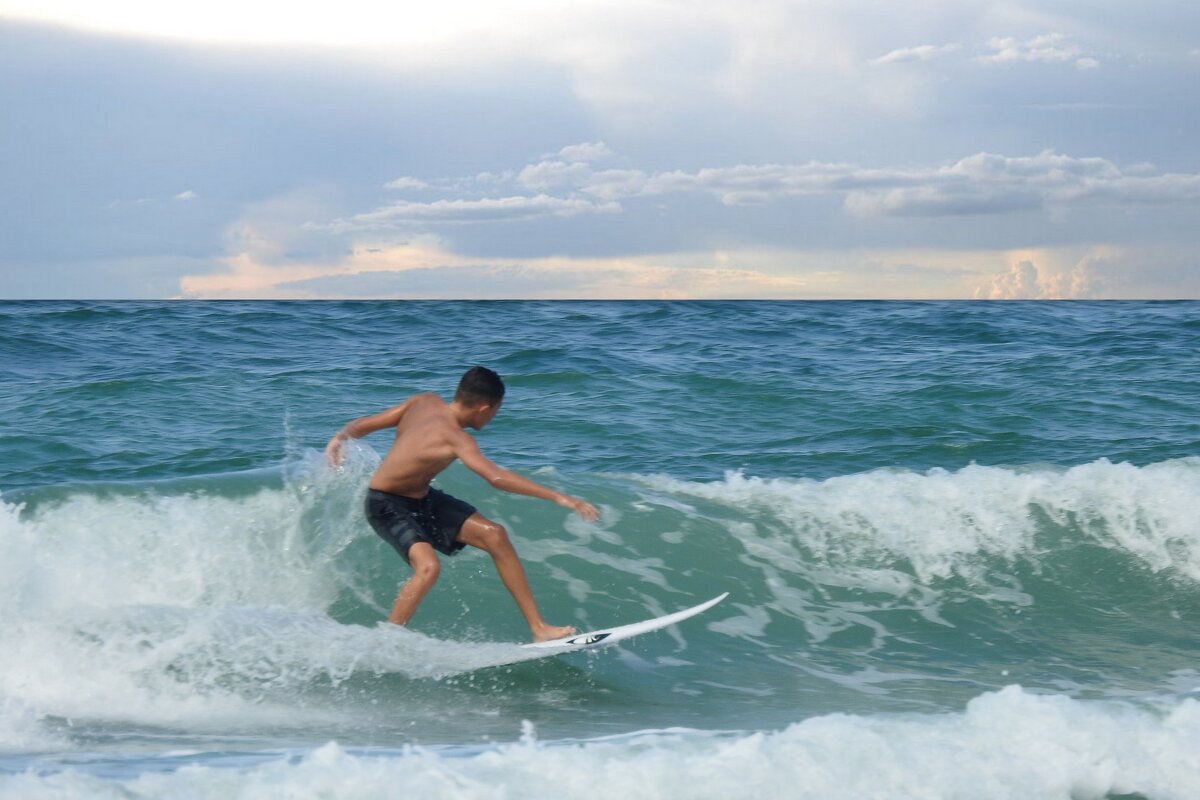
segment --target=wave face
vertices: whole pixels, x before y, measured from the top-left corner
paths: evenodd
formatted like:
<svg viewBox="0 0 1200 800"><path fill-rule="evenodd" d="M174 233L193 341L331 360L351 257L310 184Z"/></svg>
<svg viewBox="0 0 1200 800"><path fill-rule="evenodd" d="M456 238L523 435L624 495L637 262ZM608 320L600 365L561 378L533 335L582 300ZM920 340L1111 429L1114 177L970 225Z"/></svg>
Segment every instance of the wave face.
<svg viewBox="0 0 1200 800"><path fill-rule="evenodd" d="M734 472L721 481L698 482L653 475L576 476L606 513L596 527L520 498L488 497L480 510L511 528L545 607L584 629L671 611L723 590L733 595L716 611L629 651L641 670L634 696L672 692L688 679L713 684L702 706L673 708L673 722L733 729L790 722L796 711L949 709L1009 683L1098 697L1153 694L1194 674L1195 644L1183 622L1200 614L1200 543L1193 508L1200 491L1200 458L1140 467L1101 461L1068 469L967 467L955 472L878 471L829 479L758 479ZM394 554L369 531L357 512L375 454L362 447L341 474L326 470L315 453L275 475L222 476L214 488L199 480L147 489L77 489L26 505L0 507L0 545L5 553L1 615L8 645L0 655L0 692L10 701L56 719L204 729L270 725L309 731L331 724L392 732L395 724L372 710L381 699L407 710L415 680L450 679L511 658L525 631L485 556L469 552L449 562L445 580L421 611L421 633L378 624L404 572ZM593 682L628 668L620 659L597 657L579 695L569 687L537 722L563 735L574 733L575 704L604 689ZM485 675L490 691L516 695L563 667L512 666L502 675ZM627 722L653 728L660 710L618 705L593 712L589 724ZM477 686L458 678L441 700L475 704ZM470 490L470 475L454 469L442 484L460 494ZM768 709L744 702L747 697L771 698ZM444 714L437 703L412 713ZM523 539L523 530L554 532Z"/></svg>
<svg viewBox="0 0 1200 800"><path fill-rule="evenodd" d="M733 796L752 779L757 793L774 796L803 783L821 797L938 796L1019 797L1196 796L1183 754L1196 752L1200 599L1200 462L1186 402L1200 386L1197 304L1012 305L902 304L8 304L0 307L0 409L0 796L106 796L195 794L319 793L324 780L369 797L387 782L427 794L443 783L462 796L573 796L587 791L586 775L615 764L629 796ZM469 550L450 560L409 630L381 623L407 568L362 520L362 495L388 438L382 434L354 444L342 471L325 467L319 448L346 419L386 407L411 391L451 388L463 354L501 369L511 387L504 413L479 438L494 460L599 505L602 521L586 525L551 504L495 492L457 464L437 480L512 532L546 619L590 629L675 611L728 590L730 598L705 615L607 651L511 665L528 633L485 554ZM721 764L759 764L736 780ZM385 348L370 332L401 331Z"/></svg>

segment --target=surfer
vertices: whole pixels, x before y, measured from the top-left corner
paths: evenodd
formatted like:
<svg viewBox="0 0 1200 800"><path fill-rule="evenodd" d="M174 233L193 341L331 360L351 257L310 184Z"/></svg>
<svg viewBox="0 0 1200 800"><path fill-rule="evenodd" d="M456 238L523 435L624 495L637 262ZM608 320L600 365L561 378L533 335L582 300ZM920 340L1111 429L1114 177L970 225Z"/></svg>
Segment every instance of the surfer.
<svg viewBox="0 0 1200 800"><path fill-rule="evenodd" d="M432 479L457 459L497 489L552 501L591 522L599 518L596 508L582 499L567 496L500 467L486 458L466 428L481 430L499 411L506 388L496 372L476 365L462 376L451 404L432 393L419 394L386 411L350 421L326 445L326 456L333 467L342 464L344 441L394 426L395 440L370 481L365 504L366 517L376 533L397 551L413 569L413 576L400 588L388 621L405 626L437 579L441 568L437 552L452 556L469 544L489 553L503 582L529 625L535 642L559 638L575 633L575 627L547 625L538 611L522 565L504 527L479 514L473 506L430 486Z"/></svg>

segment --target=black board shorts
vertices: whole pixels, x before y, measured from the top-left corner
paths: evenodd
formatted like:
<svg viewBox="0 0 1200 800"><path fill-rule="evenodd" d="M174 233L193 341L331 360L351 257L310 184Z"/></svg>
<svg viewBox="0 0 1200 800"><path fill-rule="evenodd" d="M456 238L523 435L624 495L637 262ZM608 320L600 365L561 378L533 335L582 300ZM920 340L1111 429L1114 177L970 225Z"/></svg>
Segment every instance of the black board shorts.
<svg viewBox="0 0 1200 800"><path fill-rule="evenodd" d="M439 552L452 557L466 545L456 540L463 524L476 511L475 507L446 493L431 487L425 497L418 499L369 488L365 499L364 508L367 519L376 533L387 542L410 564L408 550L417 542L429 543Z"/></svg>

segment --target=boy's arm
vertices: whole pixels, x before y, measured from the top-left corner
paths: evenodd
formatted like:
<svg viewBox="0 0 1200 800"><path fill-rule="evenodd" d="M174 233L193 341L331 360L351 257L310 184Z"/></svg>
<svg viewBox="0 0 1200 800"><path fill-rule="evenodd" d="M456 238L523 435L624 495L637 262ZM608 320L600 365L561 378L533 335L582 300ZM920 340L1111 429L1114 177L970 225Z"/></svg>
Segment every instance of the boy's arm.
<svg viewBox="0 0 1200 800"><path fill-rule="evenodd" d="M347 438L360 438L373 432L398 425L402 417L412 401L411 397L403 403L380 413L355 419L348 423L331 438L325 449L327 459L331 466L339 466L343 460L342 445Z"/></svg>
<svg viewBox="0 0 1200 800"><path fill-rule="evenodd" d="M454 440L454 453L463 464L486 480L493 487L503 491L530 496L552 501L561 506L575 511L582 518L589 521L595 521L599 515L595 507L581 499L562 494L500 467L484 456L473 438L464 432Z"/></svg>

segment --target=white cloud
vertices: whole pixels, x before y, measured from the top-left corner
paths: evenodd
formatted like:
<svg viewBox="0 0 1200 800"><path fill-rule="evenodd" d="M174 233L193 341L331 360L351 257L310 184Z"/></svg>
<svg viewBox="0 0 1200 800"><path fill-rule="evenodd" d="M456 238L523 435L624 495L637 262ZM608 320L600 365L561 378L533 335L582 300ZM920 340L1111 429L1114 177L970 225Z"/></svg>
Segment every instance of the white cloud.
<svg viewBox="0 0 1200 800"><path fill-rule="evenodd" d="M401 244L365 244L331 259L280 263L264 262L247 252L224 259L224 270L190 275L181 280L181 294L193 298L336 298L340 297L535 298L962 298L1003 299L1053 299L1103 297L1109 272L1099 276L1095 267L1109 265L1125 254L1113 248L1099 247L1083 252L1051 250L1000 252L989 251L913 250L809 251L785 249L716 250L611 258L580 257L500 258L462 255L437 236L423 235ZM996 274L995 264L1007 261L1011 266Z"/></svg>
<svg viewBox="0 0 1200 800"><path fill-rule="evenodd" d="M819 0L760 0L749 14L739 0L713 0L700 4L676 0L572 0L509 0L503 4L478 0L443 0L437 3L381 3L376 0L344 0L338 3L288 3L283 0L215 0L190 4L183 14L174 5L148 0L0 0L0 15L157 39L168 37L249 47L264 45L333 48L384 69L437 70L436 74L481 72L518 65L546 67L567 78L575 95L597 112L597 135L617 128L641 132L671 123L679 111L703 114L721 106L765 105L770 115L793 115L792 100L813 100L806 86L817 80L831 98L904 106L891 78L884 87L870 86L860 70L866 58L879 52L898 35L925 37L926 16L953 19L956 29L984 12L970 4L945 0L927 0L925 16L900 5L864 0L830 3ZM598 151L559 153L563 160L594 161L603 156L601 141L574 145ZM988 10L988 18L1006 24L1008 15Z"/></svg>
<svg viewBox="0 0 1200 800"><path fill-rule="evenodd" d="M620 206L615 203L595 203L581 198L561 198L541 194L534 196L514 196L498 198L443 200L431 202L401 202L331 223L326 227L333 232L364 231L389 229L408 223L467 223L521 221L544 217L568 217L586 213L610 213L620 211Z"/></svg>
<svg viewBox="0 0 1200 800"><path fill-rule="evenodd" d="M1021 298L1038 299L1117 296L1194 297L1200 288L1192 260L1182 259L1170 248L1155 250L1083 246L1014 251L940 248L835 248L821 250L743 246L722 250L681 251L613 257L579 255L501 256L482 254L477 246L468 247L473 256L458 252L451 240L432 233L394 233L396 226L379 226L379 234L358 227L337 237L341 247L319 251L296 239L298 228L270 215L293 219L303 210L304 197L286 197L234 226L229 233L229 255L222 260L224 268L183 277L179 292L192 297L294 298L307 297L581 297L944 298ZM1010 265L997 274L997 262Z"/></svg>
<svg viewBox="0 0 1200 800"><path fill-rule="evenodd" d="M1042 294L1038 279L1038 270L1032 261L1025 260L1012 265L1008 272L997 275L992 281L989 288L980 287L975 296L979 299L1033 299Z"/></svg>
<svg viewBox="0 0 1200 800"><path fill-rule="evenodd" d="M656 172L633 169L595 170L588 162L551 160L500 173L486 173L467 179L446 178L432 184L472 195L426 202L399 202L324 225L333 232L392 229L399 226L528 221L532 219L621 212L623 200L684 194L708 194L727 206L765 205L790 198L821 195L841 196L846 211L862 216L927 217L1005 214L1094 203L1129 206L1200 202L1200 174L1155 174L1151 166L1140 164L1124 169L1106 159L1045 151L1033 156L1007 156L982 152L944 165L865 167L848 163L750 164ZM538 193L478 197L514 189Z"/></svg>
<svg viewBox="0 0 1200 800"><path fill-rule="evenodd" d="M933 170L912 170L903 175L911 185L889 188L868 187L847 195L846 207L858 213L903 216L930 216L999 213L1100 202L1128 205L1150 205L1200 201L1200 174L1168 174L1153 176L1127 175L1111 161L1098 158L1077 158L1046 151L1033 157L1011 157L982 153Z"/></svg>
<svg viewBox="0 0 1200 800"><path fill-rule="evenodd" d="M196 198L197 194L193 191L189 189L179 193L173 196L173 199L180 201L188 201Z"/></svg>
<svg viewBox="0 0 1200 800"><path fill-rule="evenodd" d="M931 216L1004 213L1092 201L1136 205L1200 201L1200 174L1146 174L1145 164L1129 168L1128 174L1110 160L1093 157L1075 157L1046 150L1034 156L1012 157L982 152L942 166L864 168L853 164L812 162L798 165L764 164L705 168L694 171L593 170L583 163L544 162L526 167L518 176L518 182L527 188L547 190L560 189L613 201L634 197L683 193L708 193L727 205L757 205L792 197L822 194L843 194L847 208L855 213L903 216Z"/></svg>
<svg viewBox="0 0 1200 800"><path fill-rule="evenodd" d="M814 162L802 165L737 165L726 167L706 168L693 172L677 171L658 173L648 177L641 194L664 194L680 192L702 192L714 194L726 205L749 205L762 204L785 197L834 192L855 184L866 176L879 180L875 171L860 171L852 165Z"/></svg>
<svg viewBox="0 0 1200 800"><path fill-rule="evenodd" d="M1126 205L1146 205L1153 206L1200 201L1200 174L1164 174L1155 176L1122 176L1110 181L1089 181L1073 187L1064 187L1060 193L1061 200L1083 201L1092 200L1110 202Z"/></svg>
<svg viewBox="0 0 1200 800"><path fill-rule="evenodd" d="M520 20L542 17L556 9L553 0L509 0L502 9L481 0L449 0L423 5L379 3L375 0L341 0L337 3L291 2L284 0L207 0L203 3L165 4L149 0L110 0L102 5L86 0L0 0L0 12L7 16L137 35L244 44L320 44L328 46L367 47L374 45L434 45L495 29L511 35Z"/></svg>
<svg viewBox="0 0 1200 800"><path fill-rule="evenodd" d="M499 185L511 182L515 178L517 173L513 170L506 170L498 173L487 171L479 173L470 180L481 185Z"/></svg>
<svg viewBox="0 0 1200 800"><path fill-rule="evenodd" d="M644 171L633 169L611 169L591 173L579 188L586 194L607 200L613 200L640 195L645 191L647 176Z"/></svg>
<svg viewBox="0 0 1200 800"><path fill-rule="evenodd" d="M398 190L422 190L428 188L428 184L424 181L414 177L406 176L402 176L386 183L383 188Z"/></svg>
<svg viewBox="0 0 1200 800"><path fill-rule="evenodd" d="M1033 63L1037 62L1050 63L1074 62L1080 70L1093 69L1099 66L1100 62L1091 56L1084 56L1080 47L1072 43L1062 33L1048 33L1022 41L1012 37L994 37L988 41L988 47L993 51L976 59L982 63L990 64Z"/></svg>
<svg viewBox="0 0 1200 800"><path fill-rule="evenodd" d="M1091 256L1078 262L1070 271L1054 274L1040 270L1032 260L1024 259L1014 261L1007 271L994 276L989 282L979 285L975 292L976 299L1004 300L1041 300L1084 299L1097 297L1097 284L1090 270Z"/></svg>
<svg viewBox="0 0 1200 800"><path fill-rule="evenodd" d="M869 62L873 65L884 65L897 63L918 62L930 61L961 49L961 44L948 44L946 45L923 45L897 49Z"/></svg>
<svg viewBox="0 0 1200 800"><path fill-rule="evenodd" d="M727 253L694 253L632 258L567 258L505 259L469 257L451 251L436 237L423 236L401 245L356 248L351 254L334 260L293 263L266 263L246 252L224 259L225 271L185 276L180 283L180 296L199 299L245 298L388 297L429 298L655 298L804 297L814 284L822 285L807 274L741 265Z"/></svg>
<svg viewBox="0 0 1200 800"><path fill-rule="evenodd" d="M854 213L865 216L934 217L1003 214L1040 208L1044 199L1036 191L1013 187L993 187L985 190L966 184L945 186L920 186L895 189L855 192L848 195L845 202L846 208Z"/></svg>
<svg viewBox="0 0 1200 800"><path fill-rule="evenodd" d="M614 154L603 141L598 141L567 146L560 149L556 155L561 159L568 162L591 162L603 160Z"/></svg>
<svg viewBox="0 0 1200 800"><path fill-rule="evenodd" d="M585 184L592 174L592 168L584 162L542 161L537 164L527 165L517 174L516 183L525 188L535 190L549 190L566 187L575 188Z"/></svg>
<svg viewBox="0 0 1200 800"><path fill-rule="evenodd" d="M709 193L727 205L746 205L761 204L785 197L835 192L863 185L887 185L908 179L894 171L861 169L849 164L812 162L800 165L761 164L703 168L694 172L677 170L650 173L635 169L593 171L588 165L580 163L542 162L525 167L517 176L517 182L528 189L568 189L607 200L616 200L634 197L687 193Z"/></svg>

